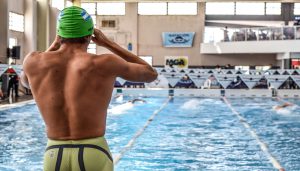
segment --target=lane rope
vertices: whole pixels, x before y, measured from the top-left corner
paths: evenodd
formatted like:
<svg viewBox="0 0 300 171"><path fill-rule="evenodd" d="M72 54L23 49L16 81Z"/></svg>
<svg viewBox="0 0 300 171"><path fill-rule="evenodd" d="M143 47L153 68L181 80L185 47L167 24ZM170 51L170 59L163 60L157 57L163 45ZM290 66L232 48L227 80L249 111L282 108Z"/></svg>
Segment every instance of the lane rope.
<svg viewBox="0 0 300 171"><path fill-rule="evenodd" d="M139 130L136 133L133 137L127 144L118 154L114 155L114 165L117 165L118 163L127 151L129 151L133 146L138 138L139 137L142 135L145 130L151 123L158 113L162 111L167 105L172 98L173 97L169 97L158 110L154 111L154 112L149 118L143 127Z"/></svg>
<svg viewBox="0 0 300 171"><path fill-rule="evenodd" d="M279 171L285 171L285 170L281 165L277 159L271 154L266 144L261 140L257 134L254 129L252 129L250 125L244 117L239 113L235 110L229 101L226 97L223 97L223 99L224 101L234 114L237 116L239 120L243 125L250 133L253 138L257 141L261 149L265 154L268 158L271 163L272 163L273 167Z"/></svg>

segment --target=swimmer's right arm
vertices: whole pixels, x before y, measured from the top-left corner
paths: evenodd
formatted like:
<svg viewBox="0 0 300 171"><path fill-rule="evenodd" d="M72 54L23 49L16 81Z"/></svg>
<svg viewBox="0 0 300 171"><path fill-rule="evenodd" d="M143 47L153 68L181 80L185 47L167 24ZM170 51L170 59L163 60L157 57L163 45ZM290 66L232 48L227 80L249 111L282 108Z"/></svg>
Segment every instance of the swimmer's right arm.
<svg viewBox="0 0 300 171"><path fill-rule="evenodd" d="M107 48L120 57L126 61L118 60L116 58L116 65L118 62L117 68L120 72L120 76L125 79L133 81L141 81L150 82L154 81L157 77L157 73L155 69L153 68L146 62L139 57L132 53L124 49L114 42L110 41L99 29L94 29L94 35L92 39L98 46L102 46Z"/></svg>

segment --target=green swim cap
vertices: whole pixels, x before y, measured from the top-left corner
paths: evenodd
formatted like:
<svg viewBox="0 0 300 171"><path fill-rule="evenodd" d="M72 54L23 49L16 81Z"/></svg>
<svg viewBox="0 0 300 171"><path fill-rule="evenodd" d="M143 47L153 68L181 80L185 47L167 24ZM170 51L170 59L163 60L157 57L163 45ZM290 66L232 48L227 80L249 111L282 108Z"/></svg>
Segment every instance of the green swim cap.
<svg viewBox="0 0 300 171"><path fill-rule="evenodd" d="M74 6L63 9L58 16L57 25L57 34L62 37L65 38L78 38L86 36L91 35L93 34L94 26L93 21L90 15L83 9L79 7Z"/></svg>

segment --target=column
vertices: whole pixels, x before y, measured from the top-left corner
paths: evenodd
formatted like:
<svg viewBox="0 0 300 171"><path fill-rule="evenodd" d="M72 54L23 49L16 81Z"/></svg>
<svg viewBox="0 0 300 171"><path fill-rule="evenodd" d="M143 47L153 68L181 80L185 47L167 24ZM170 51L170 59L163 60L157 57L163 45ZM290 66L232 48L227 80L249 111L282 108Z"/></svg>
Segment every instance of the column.
<svg viewBox="0 0 300 171"><path fill-rule="evenodd" d="M25 55L33 51L36 51L37 49L37 4L36 0L26 0L25 3L25 30L24 35L25 33L24 47L24 51Z"/></svg>
<svg viewBox="0 0 300 171"><path fill-rule="evenodd" d="M37 29L38 33L37 48L38 51L45 51L49 45L49 0L37 0L38 3L37 8L37 24L38 22Z"/></svg>
<svg viewBox="0 0 300 171"><path fill-rule="evenodd" d="M8 44L8 10L8 0L0 0L0 27L1 25L0 30L0 61L4 63L5 62L7 58L7 53L6 55Z"/></svg>
<svg viewBox="0 0 300 171"><path fill-rule="evenodd" d="M81 5L81 0L73 0L73 5L76 6L80 7Z"/></svg>

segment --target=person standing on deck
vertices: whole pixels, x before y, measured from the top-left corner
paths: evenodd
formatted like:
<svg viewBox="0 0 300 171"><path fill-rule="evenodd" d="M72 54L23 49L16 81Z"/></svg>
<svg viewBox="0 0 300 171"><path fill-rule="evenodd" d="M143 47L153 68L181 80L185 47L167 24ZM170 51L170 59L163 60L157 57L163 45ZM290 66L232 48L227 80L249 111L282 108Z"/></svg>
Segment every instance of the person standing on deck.
<svg viewBox="0 0 300 171"><path fill-rule="evenodd" d="M109 171L113 170L113 160L104 136L106 127L107 110L111 97L114 83L117 77L136 82L153 82L157 77L157 72L149 65L137 56L122 48L117 44L111 41L98 29L94 29L94 25L91 17L84 9L74 6L63 9L58 17L57 36L52 44L46 52L33 52L27 55L23 64L24 73L22 74L21 81L26 87L30 87L34 98L45 122L48 139L48 143L44 157L44 171L61 170L66 171L70 170L105 171ZM91 40L97 45L108 49L115 54L106 54L96 55L87 53L87 49Z"/></svg>

